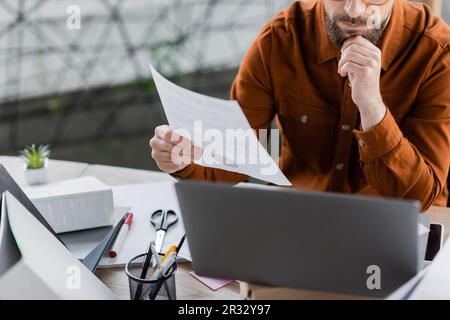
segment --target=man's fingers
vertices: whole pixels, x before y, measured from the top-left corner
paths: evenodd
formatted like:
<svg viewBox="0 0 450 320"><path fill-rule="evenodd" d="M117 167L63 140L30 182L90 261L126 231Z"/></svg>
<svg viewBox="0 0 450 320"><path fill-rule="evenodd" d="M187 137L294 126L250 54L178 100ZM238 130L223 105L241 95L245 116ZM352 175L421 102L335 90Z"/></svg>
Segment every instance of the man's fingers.
<svg viewBox="0 0 450 320"><path fill-rule="evenodd" d="M165 140L164 138L166 135L167 134L171 132L171 130L169 126L167 125L163 125L155 128L155 136L156 136L164 140Z"/></svg>
<svg viewBox="0 0 450 320"><path fill-rule="evenodd" d="M176 172L184 168L202 155L198 152L199 148L193 146L191 142L177 133L168 126L166 125L155 128L155 136L148 142L152 149L151 157L157 162L159 168L166 173L171 173Z"/></svg>
<svg viewBox="0 0 450 320"><path fill-rule="evenodd" d="M373 60L374 62L378 62L381 58L381 52L377 47L370 43L369 42L370 46L364 43L358 42L346 42L342 48L341 51L341 59L347 55L352 52L357 53L366 57Z"/></svg>
<svg viewBox="0 0 450 320"><path fill-rule="evenodd" d="M182 142L186 142L190 143L190 141L177 133L168 126L166 125L162 125L164 126L160 126L155 129L155 136L159 137L160 138L166 142L171 144L176 145Z"/></svg>
<svg viewBox="0 0 450 320"><path fill-rule="evenodd" d="M338 67L338 74L339 72L341 75L341 70L343 65L348 62L350 62L363 66L373 67L374 63L373 59L367 57L357 52L351 51L346 51L339 62Z"/></svg>
<svg viewBox="0 0 450 320"><path fill-rule="evenodd" d="M346 76L350 73L357 74L359 74L367 70L366 68L352 62L346 62L342 67L340 72L341 76L345 77Z"/></svg>
<svg viewBox="0 0 450 320"><path fill-rule="evenodd" d="M152 158L159 162L173 162L172 158L172 152L165 152L153 150L152 153Z"/></svg>
<svg viewBox="0 0 450 320"><path fill-rule="evenodd" d="M375 45L365 38L361 36L355 36L345 41L341 49L341 51L343 51L347 49L347 47L353 44L355 44L366 48L372 51L376 51L375 52L379 51L378 47L375 46Z"/></svg>
<svg viewBox="0 0 450 320"><path fill-rule="evenodd" d="M150 147L155 150L167 152L171 152L172 150L172 149L176 146L171 143L165 141L159 137L155 136L150 141Z"/></svg>
<svg viewBox="0 0 450 320"><path fill-rule="evenodd" d="M172 133L170 137L170 139L171 143L176 144L181 143L183 141L190 141L186 139L174 131L172 131Z"/></svg>
<svg viewBox="0 0 450 320"><path fill-rule="evenodd" d="M351 47L358 48L363 48L367 50L372 50L357 42L352 42L349 40L348 40L342 45L341 49L341 53L342 53L347 50Z"/></svg>
<svg viewBox="0 0 450 320"><path fill-rule="evenodd" d="M175 162L179 163L181 158L185 162L191 162L194 160L198 160L201 156L201 149L197 147L190 144L185 143L184 146L182 143L175 146L170 147L169 150L164 150L156 148L153 148L152 152L152 156L155 160L159 161L168 162Z"/></svg>
<svg viewBox="0 0 450 320"><path fill-rule="evenodd" d="M173 131L169 126L165 125L161 126L160 126L155 129L155 135L163 140L168 143L176 144L180 141L180 136Z"/></svg>
<svg viewBox="0 0 450 320"><path fill-rule="evenodd" d="M369 61L371 59L365 56L360 53L352 51L346 51L342 56L339 62L340 67L341 66L346 62L353 62L363 66L367 64Z"/></svg>
<svg viewBox="0 0 450 320"><path fill-rule="evenodd" d="M356 52L360 54L369 58L377 59L380 57L379 53L373 50L368 49L358 44L351 44L344 50L342 50L342 52L341 57L345 56L347 53L352 52Z"/></svg>

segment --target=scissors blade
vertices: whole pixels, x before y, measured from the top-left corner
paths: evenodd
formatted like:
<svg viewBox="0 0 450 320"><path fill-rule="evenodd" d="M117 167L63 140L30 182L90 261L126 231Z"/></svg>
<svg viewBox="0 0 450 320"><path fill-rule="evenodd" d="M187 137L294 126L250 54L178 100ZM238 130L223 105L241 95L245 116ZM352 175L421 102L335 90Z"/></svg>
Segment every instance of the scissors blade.
<svg viewBox="0 0 450 320"><path fill-rule="evenodd" d="M158 253L161 253L161 251L163 243L164 238L166 231L162 230L157 230L156 235L155 244L155 248Z"/></svg>

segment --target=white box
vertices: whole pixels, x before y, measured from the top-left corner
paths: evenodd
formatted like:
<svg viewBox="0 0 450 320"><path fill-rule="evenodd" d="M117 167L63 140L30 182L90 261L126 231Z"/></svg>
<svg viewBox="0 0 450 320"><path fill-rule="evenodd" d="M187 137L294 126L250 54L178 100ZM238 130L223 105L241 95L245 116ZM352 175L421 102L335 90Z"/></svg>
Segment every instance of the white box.
<svg viewBox="0 0 450 320"><path fill-rule="evenodd" d="M75 179L62 181L39 186L27 187L23 188L24 191L34 204L56 233L62 233L113 225L114 219L114 210L112 189L94 177L85 177Z"/></svg>

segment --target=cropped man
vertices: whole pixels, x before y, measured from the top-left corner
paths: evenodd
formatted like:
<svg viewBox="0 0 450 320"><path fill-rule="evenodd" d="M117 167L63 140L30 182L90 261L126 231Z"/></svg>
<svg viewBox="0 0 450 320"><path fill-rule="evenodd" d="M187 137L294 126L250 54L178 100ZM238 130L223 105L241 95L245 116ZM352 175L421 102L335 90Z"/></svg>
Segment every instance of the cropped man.
<svg viewBox="0 0 450 320"><path fill-rule="evenodd" d="M296 188L324 191L341 192L420 200L424 211L432 205L446 206L448 195L446 181L450 164L450 28L425 5L412 3L405 0L318 0L303 2L295 2L275 17L264 27L244 58L231 92L231 98L238 101L253 129L268 129L275 119L282 136L280 168ZM189 142L178 137L166 125L156 128L155 136L150 142L153 157L162 170L178 178L238 183L247 179L244 175L203 167L191 163L174 163L172 153L176 144Z"/></svg>

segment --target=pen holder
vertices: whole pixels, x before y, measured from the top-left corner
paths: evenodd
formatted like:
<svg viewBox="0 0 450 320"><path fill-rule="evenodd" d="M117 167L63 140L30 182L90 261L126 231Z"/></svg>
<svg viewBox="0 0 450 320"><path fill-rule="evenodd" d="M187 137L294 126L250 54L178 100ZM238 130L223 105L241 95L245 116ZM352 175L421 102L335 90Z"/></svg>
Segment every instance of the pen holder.
<svg viewBox="0 0 450 320"><path fill-rule="evenodd" d="M129 279L130 297L133 300L176 300L175 272L177 268L176 261L172 266L167 275L159 279L154 278L157 270L149 266L148 271L145 278L141 279L144 264L148 255L149 254L142 254L137 256L127 263L125 267L125 271ZM160 254L161 258L164 254Z"/></svg>

